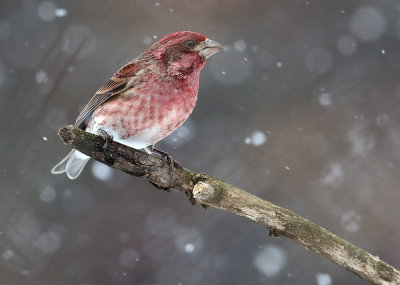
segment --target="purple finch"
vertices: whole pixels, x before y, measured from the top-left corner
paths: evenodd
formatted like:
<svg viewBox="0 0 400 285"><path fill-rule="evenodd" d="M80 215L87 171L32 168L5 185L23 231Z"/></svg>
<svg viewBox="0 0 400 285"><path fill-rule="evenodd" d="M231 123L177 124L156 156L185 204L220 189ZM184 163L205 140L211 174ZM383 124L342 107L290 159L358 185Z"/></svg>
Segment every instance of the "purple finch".
<svg viewBox="0 0 400 285"><path fill-rule="evenodd" d="M166 137L181 125L191 115L196 103L199 84L199 74L208 58L222 49L221 45L197 33L188 31L181 31L166 36L152 46L138 57L128 63L116 72L107 83L98 90L85 107L76 120L75 126L86 130L91 133L107 133L116 141L136 149L143 149L149 153L155 152L154 144ZM52 169L52 174L66 173L71 180L77 178L90 158L77 150L72 150L65 158ZM164 153L157 150L158 154Z"/></svg>

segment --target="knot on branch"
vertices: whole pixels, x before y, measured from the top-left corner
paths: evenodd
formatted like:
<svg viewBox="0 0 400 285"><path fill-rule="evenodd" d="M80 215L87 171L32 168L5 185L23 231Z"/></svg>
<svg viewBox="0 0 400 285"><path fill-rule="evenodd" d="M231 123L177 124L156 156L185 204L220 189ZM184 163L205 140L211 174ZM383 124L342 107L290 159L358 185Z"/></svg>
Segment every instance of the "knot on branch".
<svg viewBox="0 0 400 285"><path fill-rule="evenodd" d="M217 189L211 185L205 182L198 182L193 188L193 197L199 202L205 203L208 204L216 202L219 199L221 191L217 188Z"/></svg>

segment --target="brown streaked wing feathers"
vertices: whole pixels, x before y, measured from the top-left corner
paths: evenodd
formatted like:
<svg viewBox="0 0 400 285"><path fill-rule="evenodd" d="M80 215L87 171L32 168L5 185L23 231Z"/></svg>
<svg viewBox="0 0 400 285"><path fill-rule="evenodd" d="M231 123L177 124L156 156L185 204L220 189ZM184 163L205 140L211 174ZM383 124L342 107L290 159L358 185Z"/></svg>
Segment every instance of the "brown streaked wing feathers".
<svg viewBox="0 0 400 285"><path fill-rule="evenodd" d="M120 93L126 86L127 82L115 82L114 80L110 79L107 84L100 88L91 99L82 111L76 120L75 125L77 127L81 127L81 125L90 114L98 107L103 103L112 97Z"/></svg>
<svg viewBox="0 0 400 285"><path fill-rule="evenodd" d="M123 67L103 86L97 91L82 111L76 120L75 125L77 127L81 127L86 118L97 108L106 101L112 97L120 93L125 90L126 86L129 81L135 74L140 68L137 64L133 63L129 63Z"/></svg>

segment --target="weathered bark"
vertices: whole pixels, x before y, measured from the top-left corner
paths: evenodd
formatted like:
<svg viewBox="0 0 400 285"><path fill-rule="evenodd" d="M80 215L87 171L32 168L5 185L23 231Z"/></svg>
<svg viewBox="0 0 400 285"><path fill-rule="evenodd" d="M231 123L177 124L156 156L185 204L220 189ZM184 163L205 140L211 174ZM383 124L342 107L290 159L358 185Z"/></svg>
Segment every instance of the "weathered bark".
<svg viewBox="0 0 400 285"><path fill-rule="evenodd" d="M271 236L287 236L307 248L323 256L358 275L362 278L374 284L400 284L400 272L385 262L343 239L286 209L273 204L216 178L203 174L196 173L187 169L172 168L162 159L128 147L116 142L109 143L104 148L104 138L88 133L72 126L67 126L59 130L59 135L66 144L103 163L132 175L144 178L161 188L173 188L185 192L201 205L218 208L251 220L268 228Z"/></svg>

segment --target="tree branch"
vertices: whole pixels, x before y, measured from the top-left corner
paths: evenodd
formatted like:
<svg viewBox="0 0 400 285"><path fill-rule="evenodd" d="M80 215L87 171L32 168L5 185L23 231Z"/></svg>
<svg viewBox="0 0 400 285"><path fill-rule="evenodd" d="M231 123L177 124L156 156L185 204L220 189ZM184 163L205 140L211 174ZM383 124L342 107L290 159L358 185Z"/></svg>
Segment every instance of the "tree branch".
<svg viewBox="0 0 400 285"><path fill-rule="evenodd" d="M321 255L356 274L362 278L374 284L400 284L400 272L385 262L336 235L288 210L261 199L247 192L237 188L225 182L207 175L196 173L187 169L172 168L162 159L128 147L116 142L108 143L104 149L104 138L71 126L67 126L59 130L59 134L64 143L97 160L112 167L132 175L144 178L161 188L174 188L186 193L201 205L218 208L251 220L268 228L271 236L285 236L292 239L307 248Z"/></svg>

